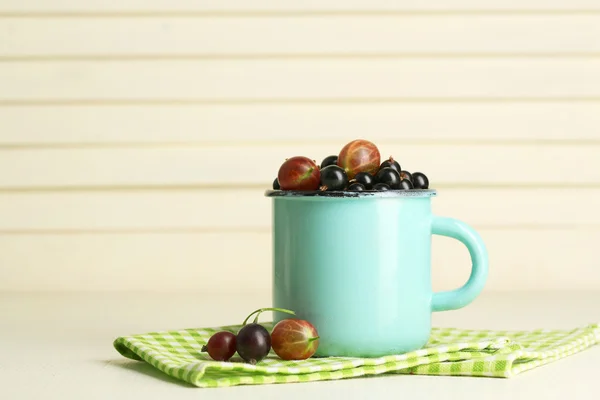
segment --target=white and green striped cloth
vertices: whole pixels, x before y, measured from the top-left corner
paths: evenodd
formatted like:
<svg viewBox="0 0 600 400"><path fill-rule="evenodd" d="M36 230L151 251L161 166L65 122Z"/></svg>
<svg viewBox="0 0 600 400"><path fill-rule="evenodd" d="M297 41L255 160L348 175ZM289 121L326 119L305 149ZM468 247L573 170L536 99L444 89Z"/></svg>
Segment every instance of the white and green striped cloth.
<svg viewBox="0 0 600 400"><path fill-rule="evenodd" d="M508 331L470 330L446 328L434 328L429 342L425 348L405 354L373 358L349 358L345 357L313 358L301 361L282 361L273 352L256 366L245 363L236 355L228 362L213 362L207 354L201 352L201 348L215 331L226 330L236 333L242 326L233 326L160 332L121 337L114 341L115 349L125 357L136 360L145 361L166 374L199 387L222 387L246 384L260 384L302 382L339 379L381 374L409 374L501 377L508 378L520 373L574 354L598 343L600 339L600 323L567 331L559 330ZM272 328L271 323L262 323L268 330Z"/></svg>

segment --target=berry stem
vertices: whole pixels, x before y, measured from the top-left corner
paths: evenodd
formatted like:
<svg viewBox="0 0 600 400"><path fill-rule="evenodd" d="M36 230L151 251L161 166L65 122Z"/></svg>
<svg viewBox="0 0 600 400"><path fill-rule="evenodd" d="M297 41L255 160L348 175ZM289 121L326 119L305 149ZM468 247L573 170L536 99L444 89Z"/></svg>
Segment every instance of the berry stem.
<svg viewBox="0 0 600 400"><path fill-rule="evenodd" d="M310 338L306 341L309 343L310 343L316 340L318 340L321 338L318 336Z"/></svg>
<svg viewBox="0 0 600 400"><path fill-rule="evenodd" d="M201 352L207 352L208 350L208 349L206 345L203 345L201 349Z"/></svg>
<svg viewBox="0 0 600 400"><path fill-rule="evenodd" d="M276 311L283 312L288 314L295 315L295 312L291 310L280 308L261 308L257 310L256 310L247 316L242 325L246 325L249 319L255 314L257 314L254 320L254 323L258 323L258 319L260 314L265 311Z"/></svg>

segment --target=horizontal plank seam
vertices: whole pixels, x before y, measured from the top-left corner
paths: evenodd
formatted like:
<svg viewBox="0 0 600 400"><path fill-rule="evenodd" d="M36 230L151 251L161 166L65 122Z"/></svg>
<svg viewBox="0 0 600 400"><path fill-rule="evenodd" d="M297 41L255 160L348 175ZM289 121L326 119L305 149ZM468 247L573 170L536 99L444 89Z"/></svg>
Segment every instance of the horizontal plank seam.
<svg viewBox="0 0 600 400"><path fill-rule="evenodd" d="M101 228L79 229L0 229L0 236L41 235L105 235L134 234L221 234L225 233L232 234L271 234L271 227L155 227L153 228ZM481 231L489 231L524 230L529 231L552 230L600 230L600 224L546 224L540 223L538 224L473 224L474 228Z"/></svg>
<svg viewBox="0 0 600 400"><path fill-rule="evenodd" d="M151 105L162 106L168 105L172 106L187 105L283 105L306 104L394 104L413 103L417 104L430 103L453 104L507 103L600 103L600 96L591 96L537 97L533 96L515 97L470 97L398 97L376 98L371 97L357 98L269 98L254 99L242 98L218 99L165 99L141 98L133 99L99 99L87 98L65 99L56 98L52 99L32 99L28 100L8 99L0 99L0 107L31 106L41 107L54 106L129 106Z"/></svg>
<svg viewBox="0 0 600 400"><path fill-rule="evenodd" d="M288 10L222 10L217 9L211 10L170 10L166 9L105 11L99 10L77 11L62 11L42 10L36 11L0 10L0 18L128 18L219 18L242 17L250 18L265 17L316 17L320 16L335 17L358 17L362 16L369 17L374 16L383 17L406 16L437 16L441 17L448 16L517 16L521 15L528 16L534 15L545 16L563 15L567 16L592 15L600 15L600 8L572 9L497 9L464 9L412 10L384 9L308 10L304 9Z"/></svg>
<svg viewBox="0 0 600 400"><path fill-rule="evenodd" d="M408 52L372 53L368 52L342 53L266 53L206 54L130 54L126 53L116 54L26 54L0 54L0 63L21 62L87 62L91 61L100 62L129 61L179 61L194 60L211 61L234 60L310 60L317 59L321 60L356 59L366 60L389 59L591 59L600 58L600 52L595 51L585 52L549 52L545 51L509 52L425 52L421 53Z"/></svg>
<svg viewBox="0 0 600 400"><path fill-rule="evenodd" d="M152 228L113 228L105 229L101 228L83 229L0 229L0 236L23 235L75 235L104 234L108 235L115 234L182 234L193 233L208 234L235 233L246 234L251 233L262 234L271 232L269 227L176 227L156 227Z"/></svg>
<svg viewBox="0 0 600 400"><path fill-rule="evenodd" d="M153 149L181 149L215 147L233 148L294 146L321 145L339 145L339 141L327 140L297 141L258 140L212 141L146 142L43 142L19 143L3 142L0 138L0 151L51 150L136 149L142 150ZM456 138L424 139L406 138L377 140L378 146L394 145L398 144L420 146L504 146L526 146L530 147L551 146L600 146L600 136L596 139L572 139L568 138L546 139L499 139L495 138L485 139Z"/></svg>
<svg viewBox="0 0 600 400"><path fill-rule="evenodd" d="M228 184L178 184L170 185L166 184L146 185L73 185L69 186L59 185L33 186L13 187L0 185L0 194L53 193L115 192L149 192L182 191L223 190L269 190L272 182L258 183L237 183L233 182ZM519 189L600 189L600 182L579 183L567 182L546 183L542 182L504 183L459 183L447 182L445 183L438 183L434 189L467 189L471 190L486 189L500 189L504 190Z"/></svg>
<svg viewBox="0 0 600 400"><path fill-rule="evenodd" d="M148 295L155 299L157 293L167 295L171 298L178 297L183 299L187 296L195 296L188 299L193 302L198 301L198 295L209 296L212 301L220 297L230 301L232 297L246 300L265 293L260 291L263 287L235 287L226 289L210 287L202 288L198 291L194 289L166 288L157 286L146 289L135 288L107 289L97 289L83 288L79 285L72 285L71 289L57 288L51 289L40 284L33 284L33 288L25 289L12 286L0 287L0 301L4 305L12 301L20 301L27 298L40 299L50 299L55 298L64 299L70 296L78 296L82 295L87 298L95 299L104 298L108 295L113 296L122 296L126 299L130 299L134 296L143 295ZM545 295L560 296L558 298L569 298L589 296L595 300L598 295L599 288L588 288L562 286L549 289L537 285L526 288L516 288L507 286L503 289L493 288L487 288L482 295L490 299L497 296L520 296L524 295L531 296Z"/></svg>

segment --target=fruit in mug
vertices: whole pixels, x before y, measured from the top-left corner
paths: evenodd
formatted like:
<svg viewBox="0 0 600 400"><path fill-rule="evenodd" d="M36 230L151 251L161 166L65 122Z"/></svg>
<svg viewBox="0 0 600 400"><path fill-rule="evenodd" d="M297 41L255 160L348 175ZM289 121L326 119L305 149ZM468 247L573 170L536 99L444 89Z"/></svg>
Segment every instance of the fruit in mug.
<svg viewBox="0 0 600 400"><path fill-rule="evenodd" d="M400 175L401 180L407 180L412 182L412 174L410 172L406 171L402 171L401 170Z"/></svg>
<svg viewBox="0 0 600 400"><path fill-rule="evenodd" d="M338 156L336 155L332 155L330 156L329 156L324 159L323 160L320 166L321 168L322 169L330 165L337 165Z"/></svg>
<svg viewBox="0 0 600 400"><path fill-rule="evenodd" d="M261 325L257 323L251 323L242 327L238 333L236 343L236 349L240 357L251 364L255 364L265 358L268 354L271 348L271 338L268 331Z"/></svg>
<svg viewBox="0 0 600 400"><path fill-rule="evenodd" d="M207 352L212 359L218 361L227 361L233 356L236 351L236 335L230 332L224 331L215 333L208 341L207 344L202 347L201 352Z"/></svg>
<svg viewBox="0 0 600 400"><path fill-rule="evenodd" d="M348 182L348 177L346 173L343 169L336 165L331 165L322 169L320 173L320 190L325 191L337 191L346 189Z"/></svg>
<svg viewBox="0 0 600 400"><path fill-rule="evenodd" d="M297 156L288 159L282 164L279 170L277 179L282 190L318 190L321 176L321 172L315 162L306 157Z"/></svg>
<svg viewBox="0 0 600 400"><path fill-rule="evenodd" d="M351 191L429 189L429 180L425 174L418 172L412 173L401 169L400 165L392 156L380 163L380 152L373 142L361 139L357 139L345 145L338 155L331 155L324 158L319 166L315 161L305 157L293 157L287 160L281 165L277 177L273 182L273 190L322 191Z"/></svg>
<svg viewBox="0 0 600 400"><path fill-rule="evenodd" d="M380 162L380 154L378 148L371 142L364 140L354 140L343 147L338 157L337 165L344 169L351 180L360 172L366 172L374 174L378 171Z"/></svg>
<svg viewBox="0 0 600 400"><path fill-rule="evenodd" d="M415 190L416 189L427 189L429 186L429 181L426 175L420 172L416 172L412 174L412 182Z"/></svg>
<svg viewBox="0 0 600 400"><path fill-rule="evenodd" d="M354 178L357 183L361 183L367 190L371 190L373 186L376 182L376 180L374 176L367 172L361 172L357 174L356 174Z"/></svg>
<svg viewBox="0 0 600 400"><path fill-rule="evenodd" d="M399 174L401 173L401 169L400 164L396 161L394 159L391 155L389 158L389 159L381 163L380 168L380 169L387 168L392 168L396 170Z"/></svg>
<svg viewBox="0 0 600 400"><path fill-rule="evenodd" d="M400 176L398 172L394 168L390 167L385 167L378 172L377 176L377 180L381 183L387 184L391 189L400 189Z"/></svg>
<svg viewBox="0 0 600 400"><path fill-rule="evenodd" d="M365 186L361 183L357 182L353 182L355 183L350 184L348 188L349 191L356 191L354 192L364 191L366 190Z"/></svg>
<svg viewBox="0 0 600 400"><path fill-rule="evenodd" d="M412 182L406 179L402 179L400 183L400 189L405 190L413 189L413 185Z"/></svg>
<svg viewBox="0 0 600 400"><path fill-rule="evenodd" d="M387 184L383 183L378 183L373 186L374 191L375 190L380 191L385 191L390 190L390 188Z"/></svg>
<svg viewBox="0 0 600 400"><path fill-rule="evenodd" d="M303 360L312 356L317 350L319 343L319 338L317 330L312 324L307 321L298 319L284 319L277 323L274 327L271 334L272 346L275 353L283 360Z"/></svg>

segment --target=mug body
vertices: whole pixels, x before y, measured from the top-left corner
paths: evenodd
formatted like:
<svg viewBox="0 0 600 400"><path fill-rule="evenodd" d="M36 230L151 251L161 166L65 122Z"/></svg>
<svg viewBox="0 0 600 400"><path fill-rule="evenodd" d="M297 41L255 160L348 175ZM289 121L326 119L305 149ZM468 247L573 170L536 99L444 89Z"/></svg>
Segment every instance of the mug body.
<svg viewBox="0 0 600 400"><path fill-rule="evenodd" d="M409 196L380 193L372 193L353 197L318 195L313 196L281 195L273 196L273 306L294 310L299 318L310 321L317 329L321 338L316 356L344 356L371 357L408 352L423 347L428 341L431 328L431 303L432 299L431 276L431 198L436 191L419 191ZM290 316L286 314L275 313L275 323Z"/></svg>

